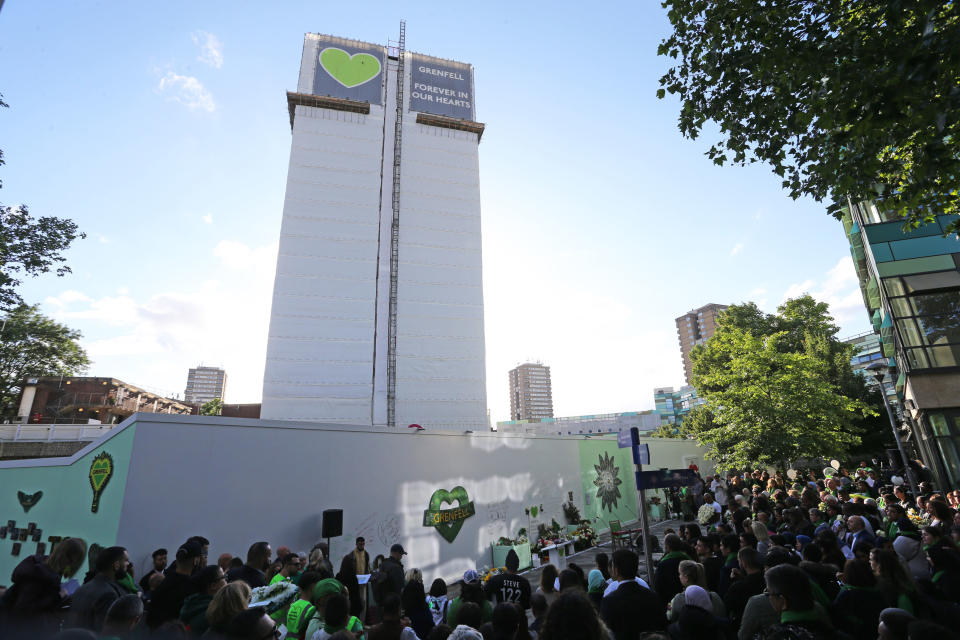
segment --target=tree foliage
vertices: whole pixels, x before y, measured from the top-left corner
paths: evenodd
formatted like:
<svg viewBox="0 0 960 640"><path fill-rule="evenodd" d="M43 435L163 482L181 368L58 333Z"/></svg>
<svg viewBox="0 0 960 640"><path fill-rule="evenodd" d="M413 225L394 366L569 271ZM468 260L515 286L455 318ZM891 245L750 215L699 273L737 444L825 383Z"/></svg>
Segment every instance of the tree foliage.
<svg viewBox="0 0 960 640"><path fill-rule="evenodd" d="M710 120L718 125L719 135L706 154L718 165L762 162L770 165L794 199L804 195L832 202L827 210L836 216L848 197L855 201L884 199L884 207L916 226L940 213L960 213L960 4L938 0L757 0L663 0L674 32L660 43L658 54L677 60L660 81L659 98L670 92L681 99L678 127L685 137L696 139Z"/></svg>
<svg viewBox="0 0 960 640"><path fill-rule="evenodd" d="M28 377L51 376L73 376L84 372L90 363L87 353L78 343L81 333L40 314L37 306L21 305L10 312L0 322L0 399L0 413L11 415L18 409L15 405L24 379Z"/></svg>
<svg viewBox="0 0 960 640"><path fill-rule="evenodd" d="M668 438L678 439L687 437L682 427L675 424L663 423L648 434L653 437Z"/></svg>
<svg viewBox="0 0 960 640"><path fill-rule="evenodd" d="M835 338L838 330L828 312L828 306L807 295L784 303L775 315L764 314L752 303L732 306L720 316L715 336L692 351L693 384L706 404L694 409L683 426L710 450L708 455L725 466L781 465L798 458L838 457L859 444L865 420L879 413L869 402L863 380L853 373L850 363L852 348Z"/></svg>
<svg viewBox="0 0 960 640"><path fill-rule="evenodd" d="M16 205L10 206L0 203L0 310L11 310L24 303L17 290L24 276L37 276L55 269L58 276L63 276L72 270L64 264L65 260L62 254L75 239L85 237L74 222L68 219L49 216L34 218L30 215L26 205ZM0 107L8 107L0 93ZM0 149L0 165L4 164L3 153Z"/></svg>
<svg viewBox="0 0 960 640"><path fill-rule="evenodd" d="M200 409L200 415L213 416L217 416L221 415L223 404L221 398L216 398L203 404Z"/></svg>

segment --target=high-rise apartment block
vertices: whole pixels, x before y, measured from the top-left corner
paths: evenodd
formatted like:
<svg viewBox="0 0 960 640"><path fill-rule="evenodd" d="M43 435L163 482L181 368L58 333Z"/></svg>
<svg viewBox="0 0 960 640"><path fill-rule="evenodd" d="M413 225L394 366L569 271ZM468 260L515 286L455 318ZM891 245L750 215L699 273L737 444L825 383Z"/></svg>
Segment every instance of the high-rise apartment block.
<svg viewBox="0 0 960 640"><path fill-rule="evenodd" d="M510 388L511 420L523 420L553 417L552 390L551 386L550 367L537 363L525 363L509 371Z"/></svg>
<svg viewBox="0 0 960 640"><path fill-rule="evenodd" d="M718 315L729 306L711 303L700 308L689 311L684 315L676 319L676 323L684 368L685 380L689 383L692 377L692 362L690 358L690 353L694 346L703 344L715 333Z"/></svg>
<svg viewBox="0 0 960 640"><path fill-rule="evenodd" d="M403 29L398 44L390 47L312 33L305 36L297 92L287 92L292 138L267 349L261 418L402 428L414 423L430 429L487 430L478 145L485 126L475 121L473 66L405 51Z"/></svg>
<svg viewBox="0 0 960 640"><path fill-rule="evenodd" d="M187 383L184 394L185 401L189 403L202 404L218 398L223 400L225 394L227 375L223 368L199 366L189 370Z"/></svg>

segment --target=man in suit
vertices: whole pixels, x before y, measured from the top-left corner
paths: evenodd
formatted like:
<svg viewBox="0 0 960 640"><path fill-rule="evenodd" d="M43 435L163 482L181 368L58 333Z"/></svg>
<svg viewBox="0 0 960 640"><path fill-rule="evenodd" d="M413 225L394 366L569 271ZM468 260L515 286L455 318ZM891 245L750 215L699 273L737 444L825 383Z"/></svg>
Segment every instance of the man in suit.
<svg viewBox="0 0 960 640"><path fill-rule="evenodd" d="M876 539L873 533L867 528L865 519L861 516L855 515L847 518L847 526L848 532L846 535L846 542L852 551L857 543L864 542L872 547L876 546Z"/></svg>
<svg viewBox="0 0 960 640"><path fill-rule="evenodd" d="M652 591L635 582L639 563L638 555L629 549L621 549L614 552L611 559L611 578L619 584L615 591L603 598L601 605L601 615L614 636L614 640L636 640L641 633L649 631L662 631L667 629L664 605L659 597Z"/></svg>

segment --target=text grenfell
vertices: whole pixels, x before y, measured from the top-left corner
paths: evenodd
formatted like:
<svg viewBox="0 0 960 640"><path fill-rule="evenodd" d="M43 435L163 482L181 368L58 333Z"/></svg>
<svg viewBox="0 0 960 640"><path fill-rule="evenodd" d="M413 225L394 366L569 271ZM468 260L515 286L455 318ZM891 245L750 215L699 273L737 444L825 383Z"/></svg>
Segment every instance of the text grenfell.
<svg viewBox="0 0 960 640"><path fill-rule="evenodd" d="M459 80L464 80L463 75L457 72L447 71L421 66L417 68L421 73Z"/></svg>

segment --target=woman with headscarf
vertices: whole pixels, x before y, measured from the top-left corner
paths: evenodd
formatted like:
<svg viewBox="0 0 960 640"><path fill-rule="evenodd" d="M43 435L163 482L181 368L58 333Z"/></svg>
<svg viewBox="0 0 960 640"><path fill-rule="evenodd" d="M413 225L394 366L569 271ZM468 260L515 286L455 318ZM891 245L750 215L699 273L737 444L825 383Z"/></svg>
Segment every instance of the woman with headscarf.
<svg viewBox="0 0 960 640"><path fill-rule="evenodd" d="M667 606L667 619L672 622L679 620L680 614L686 605L685 595L687 586L698 586L705 590L710 597L712 612L716 617L726 617L727 613L726 607L720 595L713 591L708 591L705 570L702 564L691 560L685 560L680 563L678 570L680 582L683 588Z"/></svg>
<svg viewBox="0 0 960 640"><path fill-rule="evenodd" d="M902 563L904 563L909 574L915 580L920 580L929 579L929 565L923 550L923 543L918 537L914 537L910 535L898 535L893 541L893 549Z"/></svg>
<svg viewBox="0 0 960 640"><path fill-rule="evenodd" d="M590 600L599 611L602 602L603 594L607 586L606 582L601 571L597 569L593 569L588 574L588 586L587 595Z"/></svg>
<svg viewBox="0 0 960 640"><path fill-rule="evenodd" d="M670 637L674 640L721 640L724 636L721 621L716 618L710 596L701 586L691 585L684 590L685 605L681 611L678 620L669 626Z"/></svg>

